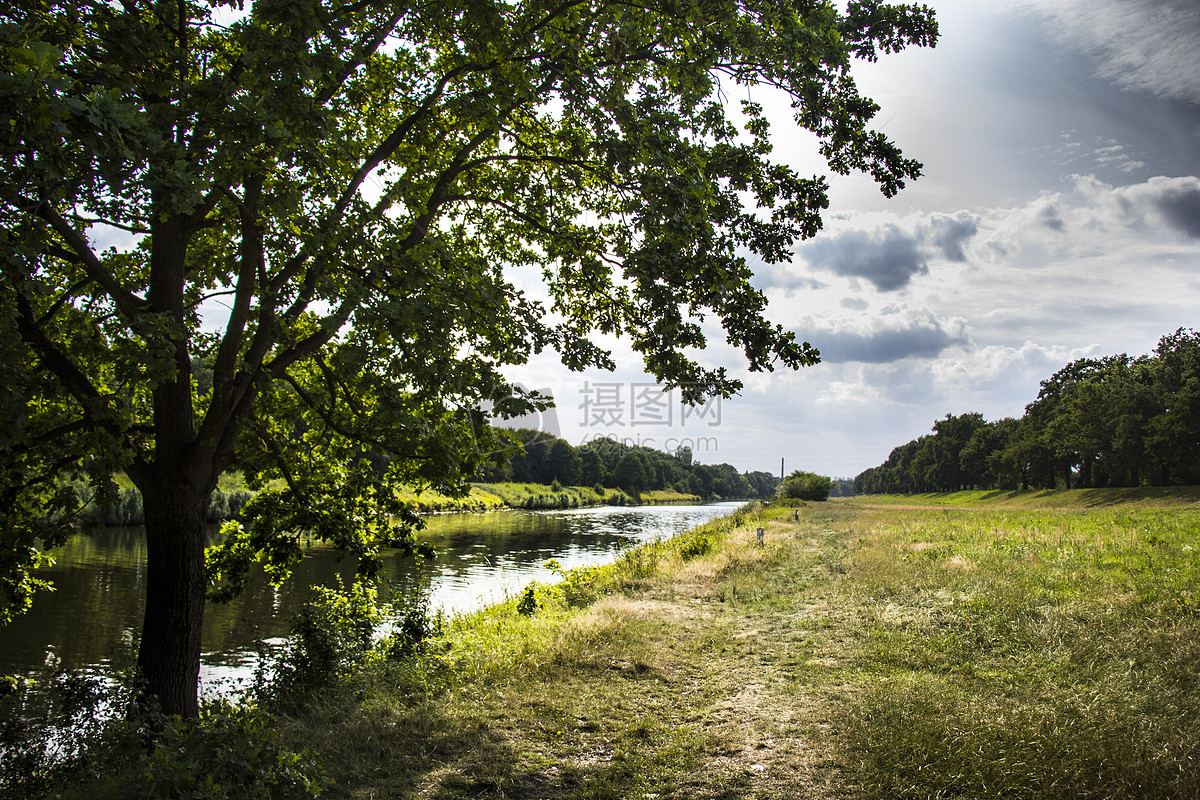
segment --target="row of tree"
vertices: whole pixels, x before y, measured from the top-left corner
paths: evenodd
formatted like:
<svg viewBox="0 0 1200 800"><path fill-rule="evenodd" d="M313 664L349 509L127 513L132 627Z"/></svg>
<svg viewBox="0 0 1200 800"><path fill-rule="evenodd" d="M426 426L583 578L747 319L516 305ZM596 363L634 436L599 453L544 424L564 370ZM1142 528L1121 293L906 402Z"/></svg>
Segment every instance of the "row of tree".
<svg viewBox="0 0 1200 800"><path fill-rule="evenodd" d="M622 489L632 494L653 490L670 489L711 499L722 498L770 498L774 493L779 479L767 472L740 473L730 464L707 465L694 461L691 449L683 445L670 453L643 446L633 446L614 439L598 439L577 447L560 438L535 430L521 429L511 432L522 444L524 450L488 461L475 475L480 482L502 482L509 481L551 484L597 486Z"/></svg>
<svg viewBox="0 0 1200 800"><path fill-rule="evenodd" d="M854 479L856 493L903 493L982 488L1015 489L1200 484L1200 333L1182 328L1162 338L1152 354L1133 358L1125 354L1075 360L1042 383L1036 400L1028 405L1024 417L987 422L980 413L949 415L933 424L933 432L894 449L883 464L865 471Z"/></svg>

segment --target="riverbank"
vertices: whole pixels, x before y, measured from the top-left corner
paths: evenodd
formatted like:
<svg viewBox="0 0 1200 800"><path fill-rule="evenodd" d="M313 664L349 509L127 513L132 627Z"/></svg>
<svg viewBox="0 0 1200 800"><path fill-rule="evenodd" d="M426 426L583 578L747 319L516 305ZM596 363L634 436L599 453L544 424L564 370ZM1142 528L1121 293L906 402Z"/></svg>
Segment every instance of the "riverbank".
<svg viewBox="0 0 1200 800"><path fill-rule="evenodd" d="M506 508L531 510L594 507L607 505L624 506L702 502L701 496L669 490L652 490L633 495L618 488L550 485L527 483L474 483L467 496L455 498L428 489L418 494L410 489L401 493L400 498L418 513L496 510Z"/></svg>
<svg viewBox="0 0 1200 800"><path fill-rule="evenodd" d="M335 765L333 797L677 798L916 797L1199 797L1200 692L1193 667L1200 650L1199 516L1195 510L1120 508L963 511L861 508L849 502L808 505L797 522L788 507L717 523L598 576L598 599L581 610L553 604L526 618L509 603L457 621L446 631L449 649L437 667L421 672L421 689L373 685L365 704L349 711L335 701L297 716L291 729ZM756 546L754 531L765 528L765 547ZM333 721L312 730L313 717Z"/></svg>
<svg viewBox="0 0 1200 800"><path fill-rule="evenodd" d="M530 510L579 508L606 506L627 506L706 502L698 495L678 492L672 489L650 490L639 493L630 493L619 488L549 485L530 483L473 483L467 496L454 497L429 489L418 492L408 486L398 492L399 498L417 513L466 512L497 510L508 508ZM89 505L92 489L79 482L68 485L85 509L83 517L101 525L116 527L144 525L144 515L141 496L126 476L117 474L118 492L113 504L100 506ZM212 524L237 517L247 502L254 496L237 473L224 474L211 499L207 518Z"/></svg>
<svg viewBox="0 0 1200 800"><path fill-rule="evenodd" d="M809 504L794 520L791 506L744 511L671 540L631 550L612 566L566 572L559 586L535 586L507 602L451 621L409 649L372 654L338 681L282 705L274 723L287 746L324 765L328 798L760 798L1091 798L1200 796L1200 684L1195 671L1200 645L1200 511L1188 504L1148 508L1120 504L1087 508L932 507L925 497L915 507L854 501Z"/></svg>
<svg viewBox="0 0 1200 800"><path fill-rule="evenodd" d="M885 495L858 495L843 502L913 506L979 507L1019 509L1034 509L1081 510L1114 506L1156 508L1171 508L1200 506L1200 487L1192 486L1150 487L1011 491L1007 490L974 490L944 493Z"/></svg>

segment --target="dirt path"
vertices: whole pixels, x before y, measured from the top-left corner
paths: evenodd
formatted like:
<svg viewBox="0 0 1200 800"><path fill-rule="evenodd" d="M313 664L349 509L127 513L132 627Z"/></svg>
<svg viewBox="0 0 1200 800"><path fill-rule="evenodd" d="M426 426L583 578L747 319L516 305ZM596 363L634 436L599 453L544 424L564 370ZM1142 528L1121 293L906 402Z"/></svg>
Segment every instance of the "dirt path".
<svg viewBox="0 0 1200 800"><path fill-rule="evenodd" d="M498 647L526 649L529 654L496 653L514 664L478 680L461 681L415 705L370 705L332 729L335 739L316 747L333 757L331 797L382 798L549 800L659 800L782 800L839 798L847 795L846 772L832 748L830 711L837 699L827 678L838 660L824 621L828 608L814 602L811 590L831 574L822 549L804 537L819 536L825 523L806 519L767 522L767 547L757 547L753 528L734 530L716 551L606 597L562 622L546 621L549 640L538 643L507 639Z"/></svg>

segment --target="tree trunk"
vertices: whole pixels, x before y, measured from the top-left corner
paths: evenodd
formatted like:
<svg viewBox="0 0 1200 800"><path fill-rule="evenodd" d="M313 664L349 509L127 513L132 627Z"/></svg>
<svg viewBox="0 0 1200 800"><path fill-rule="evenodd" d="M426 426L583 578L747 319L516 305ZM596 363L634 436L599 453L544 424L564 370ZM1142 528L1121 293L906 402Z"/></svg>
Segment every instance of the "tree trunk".
<svg viewBox="0 0 1200 800"><path fill-rule="evenodd" d="M175 371L153 389L155 443L153 461L134 478L143 496L148 547L146 607L137 664L149 699L158 703L163 714L191 717L198 716L198 682L206 588L203 527L217 472L210 453L198 452L185 302L188 242L192 231L187 215L156 213L151 222L153 246L150 261L149 307L176 324L172 340ZM154 209L171 208L171 203L156 195Z"/></svg>
<svg viewBox="0 0 1200 800"><path fill-rule="evenodd" d="M198 716L198 685L202 628L207 586L204 562L204 530L209 494L189 481L162 479L152 491L143 492L148 550L146 604L137 666L147 694L166 715Z"/></svg>

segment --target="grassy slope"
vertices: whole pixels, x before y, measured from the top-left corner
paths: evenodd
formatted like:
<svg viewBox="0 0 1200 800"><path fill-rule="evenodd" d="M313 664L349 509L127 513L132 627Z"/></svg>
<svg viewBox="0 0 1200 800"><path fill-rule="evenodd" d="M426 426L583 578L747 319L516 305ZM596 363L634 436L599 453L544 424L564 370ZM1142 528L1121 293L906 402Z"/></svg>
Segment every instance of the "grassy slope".
<svg viewBox="0 0 1200 800"><path fill-rule="evenodd" d="M409 490L401 497L419 512L492 510L502 508L567 508L606 505L630 505L698 501L698 496L667 490L648 491L636 498L619 489L607 489L601 492L587 486L565 486L555 490L546 485L529 483L478 483L472 485L469 495L463 498L453 498L428 489L419 495Z"/></svg>
<svg viewBox="0 0 1200 800"><path fill-rule="evenodd" d="M1175 797L1200 797L1200 677L1200 509L1117 506L1081 512L1074 496L1067 509L882 507L860 503L823 503L806 507L797 523L787 507L628 554L616 567L570 575L562 588L536 590L545 607L531 618L515 613L515 601L452 622L445 656L386 667L353 687L362 704L329 696L295 720L297 738L318 751L330 766L336 797L530 798ZM766 547L756 547L753 530L766 529Z"/></svg>
<svg viewBox="0 0 1200 800"><path fill-rule="evenodd" d="M1110 506L1178 507L1200 504L1200 487L1145 487L1134 488L1011 491L987 490L901 495L872 495L860 496L842 501L872 504L919 505L930 505L966 507L979 506L1013 508L1076 509L1100 508Z"/></svg>

